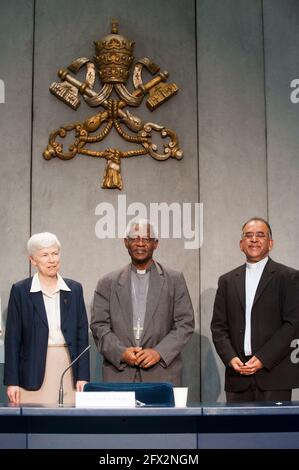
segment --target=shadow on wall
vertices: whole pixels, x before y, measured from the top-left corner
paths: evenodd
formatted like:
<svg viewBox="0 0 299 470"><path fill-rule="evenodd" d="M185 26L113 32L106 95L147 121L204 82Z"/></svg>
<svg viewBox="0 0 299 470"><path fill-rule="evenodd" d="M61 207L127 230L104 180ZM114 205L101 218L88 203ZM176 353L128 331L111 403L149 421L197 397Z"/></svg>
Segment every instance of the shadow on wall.
<svg viewBox="0 0 299 470"><path fill-rule="evenodd" d="M183 386L188 386L188 404L198 404L200 401L200 336L198 332L194 331L193 335L187 345L182 354L183 360Z"/></svg>
<svg viewBox="0 0 299 470"><path fill-rule="evenodd" d="M208 338L208 336L201 335L200 342L201 340L201 401L206 402L216 402L221 393L221 382L217 360L217 354L210 335ZM201 296L201 305L202 309L201 324L205 326L205 331L210 331L210 325L212 317L214 301L215 299L216 289L211 288L203 292Z"/></svg>
<svg viewBox="0 0 299 470"><path fill-rule="evenodd" d="M97 382L102 381L102 356L98 351L96 346L91 331L89 334L89 344L91 345L90 354L90 381L93 382Z"/></svg>
<svg viewBox="0 0 299 470"><path fill-rule="evenodd" d="M202 402L216 402L221 392L221 383L215 355L215 350L211 340L205 336L201 336L201 360L202 368L201 377L202 383L201 390Z"/></svg>

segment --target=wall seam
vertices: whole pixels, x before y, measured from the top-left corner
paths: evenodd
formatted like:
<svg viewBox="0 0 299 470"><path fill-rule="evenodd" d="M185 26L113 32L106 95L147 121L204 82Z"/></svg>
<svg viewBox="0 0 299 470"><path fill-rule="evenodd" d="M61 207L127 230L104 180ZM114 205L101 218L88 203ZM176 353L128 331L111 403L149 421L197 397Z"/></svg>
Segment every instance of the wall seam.
<svg viewBox="0 0 299 470"><path fill-rule="evenodd" d="M32 65L31 96L31 137L30 160L30 185L29 208L29 237L32 233L32 201L33 193L32 195L33 187L33 134L34 112L34 83L35 61L35 29L36 7L36 0L33 0L33 14L32 45ZM29 261L29 277L32 272L31 268L31 264Z"/></svg>
<svg viewBox="0 0 299 470"><path fill-rule="evenodd" d="M196 125L197 133L196 137L197 145L197 180L198 202L200 202L200 172L199 157L200 159L199 150L199 82L198 59L198 34L197 36L198 14L197 2L198 1L194 0L195 29L195 63L196 85ZM201 278L200 247L198 253L198 273L199 277L198 294L198 317L199 339L199 364L201 365L202 354L201 335ZM199 393L200 401L202 401L202 368L200 365L200 370L199 375L200 379L199 388Z"/></svg>
<svg viewBox="0 0 299 470"><path fill-rule="evenodd" d="M266 82L266 70L265 47L265 33L264 26L265 28L264 17L264 0L261 0L261 11L262 33L262 44L263 66L263 82L264 104L264 115L265 137L265 152L266 174L266 207L267 219L271 223L269 219L269 185L268 164L268 140L267 125L268 121L267 116L267 105Z"/></svg>

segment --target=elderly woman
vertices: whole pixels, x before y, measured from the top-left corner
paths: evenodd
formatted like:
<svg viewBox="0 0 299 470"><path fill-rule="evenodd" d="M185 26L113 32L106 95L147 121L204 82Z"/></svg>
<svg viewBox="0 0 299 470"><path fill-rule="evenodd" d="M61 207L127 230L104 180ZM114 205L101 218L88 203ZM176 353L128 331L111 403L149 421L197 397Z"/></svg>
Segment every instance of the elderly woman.
<svg viewBox="0 0 299 470"><path fill-rule="evenodd" d="M84 303L82 287L78 282L68 279L64 279L59 275L61 246L59 241L55 235L46 232L33 235L27 243L28 254L32 265L37 268L37 272L33 277L20 281L12 286L9 300L5 338L5 354L4 383L7 387L7 395L10 402L15 403L58 403L59 386L61 375L68 366L88 345L88 322ZM75 402L75 391L82 391L85 383L89 380L89 355L85 352L64 375L64 403L71 404Z"/></svg>

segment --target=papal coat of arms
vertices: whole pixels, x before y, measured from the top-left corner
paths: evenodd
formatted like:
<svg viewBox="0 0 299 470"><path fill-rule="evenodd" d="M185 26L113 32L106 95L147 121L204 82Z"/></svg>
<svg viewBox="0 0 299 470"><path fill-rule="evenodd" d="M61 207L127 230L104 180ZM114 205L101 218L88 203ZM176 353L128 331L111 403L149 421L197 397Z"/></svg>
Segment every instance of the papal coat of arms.
<svg viewBox="0 0 299 470"><path fill-rule="evenodd" d="M44 158L48 160L57 157L63 160L69 160L79 154L106 159L106 167L101 187L111 189L123 187L121 172L121 159L136 156L148 155L157 160L165 160L171 157L179 160L183 157L183 153L179 146L177 135L171 130L161 125L150 122L145 123L138 117L130 113L125 107L139 107L147 95L147 106L152 111L176 93L179 89L175 83L166 83L168 72L162 70L147 57L138 60L134 66L132 79L134 91L130 92L126 86L133 60L133 51L134 43L118 34L118 25L116 21L112 21L111 33L99 41L95 42L95 56L91 59L84 57L78 58L69 65L66 70L60 69L58 75L62 82L53 82L50 87L50 91L67 105L76 110L80 104L80 94L90 107L100 107L101 111L89 117L83 122L78 122L61 127L50 134L48 146L43 153ZM125 151L115 148L106 148L102 151L92 150L92 144L101 142L113 129L125 140L135 147L131 150ZM67 134L74 132L74 141L65 152L62 143ZM153 142L153 132L165 139L162 150L159 151L157 144ZM85 82L80 81L73 76L83 67L87 68ZM142 71L144 67L153 75L152 79L145 84L142 79ZM96 81L97 75L103 87L97 92L94 88ZM111 96L115 95L116 99Z"/></svg>

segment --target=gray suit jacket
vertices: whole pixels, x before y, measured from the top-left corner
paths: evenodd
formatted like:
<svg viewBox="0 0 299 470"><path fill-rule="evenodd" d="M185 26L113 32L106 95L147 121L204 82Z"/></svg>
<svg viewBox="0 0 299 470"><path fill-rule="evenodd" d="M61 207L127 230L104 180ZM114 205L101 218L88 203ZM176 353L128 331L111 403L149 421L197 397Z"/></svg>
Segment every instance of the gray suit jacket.
<svg viewBox="0 0 299 470"><path fill-rule="evenodd" d="M182 378L182 366L181 351L193 333L194 325L194 313L189 294L183 274L166 268L155 262L155 267L151 270L143 333L140 345L144 348L153 348L161 354L161 362L148 369L142 369L138 367L132 367L121 361L122 352L127 348L136 345L133 332L133 319L131 293L131 263L120 270L108 274L99 281L95 292L93 308L90 325L96 345L104 358L103 367L103 381L126 382L142 381L147 382L169 382L180 386Z"/></svg>

